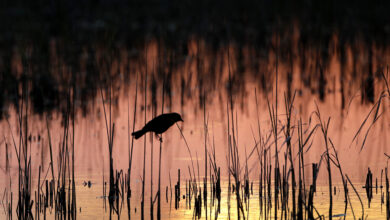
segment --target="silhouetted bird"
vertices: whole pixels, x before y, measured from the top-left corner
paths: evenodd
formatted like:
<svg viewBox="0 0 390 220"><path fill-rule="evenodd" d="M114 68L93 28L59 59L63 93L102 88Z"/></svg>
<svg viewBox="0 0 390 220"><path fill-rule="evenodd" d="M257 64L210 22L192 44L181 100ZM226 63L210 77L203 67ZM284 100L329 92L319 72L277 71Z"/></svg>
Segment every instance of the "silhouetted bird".
<svg viewBox="0 0 390 220"><path fill-rule="evenodd" d="M165 131L175 123L179 121L183 121L179 113L168 113L166 114L162 114L154 118L145 125L142 129L132 133L132 137L133 136L137 139L138 139L146 133L149 132L154 132L156 135L164 133Z"/></svg>

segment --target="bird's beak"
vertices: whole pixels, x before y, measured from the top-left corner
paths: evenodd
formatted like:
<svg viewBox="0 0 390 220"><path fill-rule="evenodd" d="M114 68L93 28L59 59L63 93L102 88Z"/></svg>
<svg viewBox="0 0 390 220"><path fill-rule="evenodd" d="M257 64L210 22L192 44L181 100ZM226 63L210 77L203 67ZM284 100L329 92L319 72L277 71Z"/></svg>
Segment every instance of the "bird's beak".
<svg viewBox="0 0 390 220"><path fill-rule="evenodd" d="M182 120L181 118L180 121L184 122L183 118Z"/></svg>

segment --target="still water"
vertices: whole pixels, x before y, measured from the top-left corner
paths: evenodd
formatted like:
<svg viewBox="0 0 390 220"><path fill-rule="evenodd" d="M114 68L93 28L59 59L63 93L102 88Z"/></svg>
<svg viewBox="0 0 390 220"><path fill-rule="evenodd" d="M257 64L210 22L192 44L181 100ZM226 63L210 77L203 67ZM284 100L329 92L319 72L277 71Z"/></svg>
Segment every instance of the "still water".
<svg viewBox="0 0 390 220"><path fill-rule="evenodd" d="M334 145L330 153L333 160L338 156L343 173L351 179L363 203L365 217L376 219L386 217L385 199L381 204L381 197L385 195L385 188L375 191L369 209L365 188L366 174L369 166L375 180L385 187L385 176L383 172L387 165L389 121L388 116L389 96L386 85L388 69L385 65L390 60L387 51L371 48L368 56L363 52L356 54L356 48L342 45L345 50L342 55L331 47L326 62L311 48L301 51L296 44L291 47L293 52L285 57L280 50L263 52L260 56L251 46L228 45L216 51L210 50L204 41L189 41L186 46L187 54L178 54L165 48L156 41L149 42L144 49L130 50L123 48L108 49L97 46L92 48L85 47L77 57L77 64L70 63L62 56L60 43L53 39L50 44L48 71L40 75L36 71L41 70L44 64L34 63L34 47L29 48L23 53L14 50L11 68L14 78L20 81L12 89L4 88L8 98L2 100L1 142L0 171L4 210L0 212L2 218L7 216L6 207L13 191L13 215L15 219L18 196L18 157L17 152L21 153L19 146L26 140L27 153L22 156L30 158L31 170L30 191L34 202L39 179L43 191L42 181L52 178L51 171L56 176L65 169L60 158L67 158L65 180L73 179L70 170L74 165L77 216L81 219L110 218L108 199L104 199L104 181L108 189L110 182L110 146L112 146L112 163L114 171L123 172L121 178L125 179L132 154L130 215L136 219L141 218L142 178L145 182L145 218L150 219L150 194L155 201L158 183L160 141L153 135L147 134L145 139L133 140L130 135L135 125L135 130L142 128L146 121L163 112L179 112L185 121L173 126L162 136L161 148L161 217L173 219L192 219L195 215L193 198L190 209L184 198L186 190L186 181L194 177L201 181L205 176L205 161L207 165L208 185L210 183L212 160L221 170L221 210L217 216L210 193L207 199L208 217L222 219L237 218L236 194L228 195L228 176L232 169L232 158L230 148L233 142L236 147L238 178L242 183L247 179L253 185L248 202L244 208L245 217L250 219L273 218L273 205L268 214L260 211L259 198L259 179L264 165L261 152L256 153L260 146L267 150L267 161L273 170L275 156L270 109L276 109L278 132L277 139L280 168L285 165L290 170L290 162L287 158L287 142L291 142L293 161L297 178L300 164L298 126L302 119L303 137L308 140L304 153L302 180L306 185L306 197L312 180L312 164L322 162L317 181L317 191L314 195L314 206L319 214L327 217L329 206L328 172L323 158L327 147L318 123L330 121L326 140ZM332 163L332 180L337 192L333 195L333 215L340 217L344 212L344 193L338 168ZM352 186L348 184L349 204L346 214L347 219L362 217L363 209ZM170 195L178 178L178 169L181 169L181 200L177 210ZM291 110L291 135L286 137L287 121L285 100L295 98ZM128 213L126 199L119 202L120 216L127 219ZM20 119L28 122L27 132L20 129ZM64 143L69 144L69 157L63 157ZM47 215L54 219L54 208L47 208ZM115 124L115 133L108 132L110 126ZM205 206L202 204L202 218L206 217ZM317 106L322 118L320 120L315 113ZM333 42L335 48L340 46L336 37ZM288 198L288 212L291 213L291 200ZM64 115L71 113L75 115L67 120ZM156 218L157 202L154 202L154 214ZM197 186L203 188L203 182L198 182ZM63 130L67 122L69 131ZM24 102L19 99L26 93ZM275 195L272 186L270 195ZM53 159L53 172L50 164Z"/></svg>

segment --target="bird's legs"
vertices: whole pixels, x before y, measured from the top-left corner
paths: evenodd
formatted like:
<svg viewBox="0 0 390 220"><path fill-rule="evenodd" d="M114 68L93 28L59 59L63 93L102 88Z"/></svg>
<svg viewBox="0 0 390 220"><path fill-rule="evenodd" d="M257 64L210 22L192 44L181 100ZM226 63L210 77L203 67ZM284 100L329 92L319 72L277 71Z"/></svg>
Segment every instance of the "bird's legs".
<svg viewBox="0 0 390 220"><path fill-rule="evenodd" d="M160 135L158 134L156 134L156 137L160 140L158 141L163 142L161 133Z"/></svg>

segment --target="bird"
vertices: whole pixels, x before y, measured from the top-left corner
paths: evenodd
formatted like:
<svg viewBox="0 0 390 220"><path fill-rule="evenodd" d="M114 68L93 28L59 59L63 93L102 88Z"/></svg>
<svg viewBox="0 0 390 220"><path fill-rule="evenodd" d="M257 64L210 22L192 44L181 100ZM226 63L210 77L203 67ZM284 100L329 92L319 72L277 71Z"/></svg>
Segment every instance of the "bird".
<svg viewBox="0 0 390 220"><path fill-rule="evenodd" d="M180 121L184 122L180 114L173 112L174 113L170 113L162 114L156 117L151 120L140 130L133 132L132 135L135 139L138 139L148 132L154 132L158 137L158 135L163 133L167 130L174 124L179 121ZM161 137L160 136L160 141L162 141Z"/></svg>

